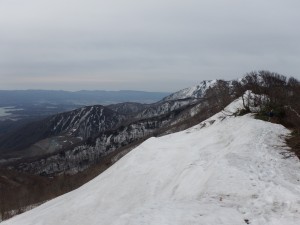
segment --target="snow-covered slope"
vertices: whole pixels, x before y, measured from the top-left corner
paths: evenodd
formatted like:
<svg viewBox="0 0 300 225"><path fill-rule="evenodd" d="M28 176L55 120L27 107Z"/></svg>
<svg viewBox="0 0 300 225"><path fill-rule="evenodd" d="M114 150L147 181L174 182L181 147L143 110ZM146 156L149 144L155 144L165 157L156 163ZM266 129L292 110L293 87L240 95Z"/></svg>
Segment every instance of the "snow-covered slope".
<svg viewBox="0 0 300 225"><path fill-rule="evenodd" d="M260 225L300 225L300 164L298 159L294 157L283 157L287 154L283 138L289 131L282 126L253 119L251 115L239 117L228 116L240 106L240 101L235 101L224 111L196 126L185 131L158 138L151 138L125 156L112 167L90 182L78 189L46 203L28 212L2 223L2 225L80 225L84 224L135 225L184 225L189 224L220 225L224 224L229 225L255 224Z"/></svg>
<svg viewBox="0 0 300 225"><path fill-rule="evenodd" d="M202 98L206 91L209 87L213 87L216 83L218 81L214 80L210 80L208 81L202 81L199 85L183 89L168 96L163 99L162 101L169 101L181 99L190 98Z"/></svg>

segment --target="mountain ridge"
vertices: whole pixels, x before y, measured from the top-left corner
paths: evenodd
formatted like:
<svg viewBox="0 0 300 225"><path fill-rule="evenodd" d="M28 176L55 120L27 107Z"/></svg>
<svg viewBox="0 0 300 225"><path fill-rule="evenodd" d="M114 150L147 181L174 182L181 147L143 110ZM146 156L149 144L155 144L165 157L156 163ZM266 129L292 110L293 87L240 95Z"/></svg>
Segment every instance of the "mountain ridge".
<svg viewBox="0 0 300 225"><path fill-rule="evenodd" d="M28 172L32 175L47 178L46 180L57 180L51 183L52 189L44 194L30 194L29 196L32 200L27 201L27 196L23 194L24 188L14 188L19 195L14 195L9 186L4 186L5 196L12 196L9 198L17 203L13 205L8 200L0 208L5 218L10 215L10 210L38 203L46 200L53 196L67 192L83 184L107 168L140 144L146 139L153 137L158 137L183 130L200 123L200 127L204 128L216 125L228 116L233 117L254 112L256 117L266 121L270 120L276 123L280 123L294 130L292 134L293 139L288 139L287 142L294 152L300 157L297 146L299 142L296 129L299 130L300 124L299 116L295 112L299 111L299 82L293 78L287 79L283 76L266 71L251 73L236 81L229 81L217 80L215 86L206 88L205 96L200 98L189 97L194 91L186 91L191 94L183 96L189 98L161 101L153 104L125 103L112 105L112 109L126 118L125 122L115 129L105 131L93 137L80 141L74 145L65 146L59 151L10 164L8 169L21 172ZM242 95L247 90L252 90L252 92L247 91L243 99L242 107L236 111L230 112L224 111L216 118L201 122L223 109L228 103ZM34 180L28 182L24 179L25 191L30 192ZM274 120L268 117L269 111L274 108ZM292 156L291 152L284 152L284 158ZM52 140L41 140L45 143L52 143ZM33 187L43 187L38 184ZM59 142L64 143L64 138ZM44 143L38 143L39 147ZM15 183L14 179L8 179ZM65 140L71 142L75 140Z"/></svg>
<svg viewBox="0 0 300 225"><path fill-rule="evenodd" d="M157 138L152 137L129 153L106 171L93 180L74 191L59 197L23 214L3 222L3 225L25 225L41 223L45 225L61 224L66 225L74 225L86 223L91 225L100 223L124 225L159 224L163 221L167 224L173 225L192 224L228 224L237 225L249 223L254 224L279 224L296 225L300 220L299 211L300 191L298 187L300 163L295 157L284 158L280 153L286 150L282 137L290 132L281 125L255 120L251 114L238 117L229 116L221 112L188 130ZM233 113L244 106L241 99L233 102L223 111Z"/></svg>
<svg viewBox="0 0 300 225"><path fill-rule="evenodd" d="M200 101L193 96L203 96L210 85L216 81L203 81L197 86L197 90L187 93L184 89L169 95L169 98L161 100L155 103L150 104L146 104L130 102L121 103L104 106L100 105L88 106L51 116L40 121L34 122L25 126L14 133L10 133L0 139L2 149L7 152L14 145L16 138L23 144L17 145L17 150L19 151L25 148L30 148L27 157L31 157L35 154L39 155L44 154L39 149L47 148L44 153L55 152L68 146L72 146L88 138L92 138L103 131L116 129L122 122L129 121L137 121L170 114L171 112L186 108ZM106 115L112 114L118 116L113 116L117 121L115 125L106 124L110 121L101 121L101 118L94 118L94 123L92 125L89 117L86 121L85 116L80 113L82 112L87 114L90 109L94 109L99 107L99 110L106 110ZM68 124L74 122L79 122L82 121L83 125L73 124ZM89 115L92 117L97 116L96 110L93 115ZM185 94L185 99L182 99L183 93ZM106 128L104 130L99 128L102 126ZM61 136L66 137L65 140L60 137ZM18 157L11 154L11 157ZM22 138L26 141L23 143ZM30 147L33 143L35 146ZM32 129L34 133L30 133ZM26 137L30 134L31 137ZM126 122L127 124L131 122Z"/></svg>
<svg viewBox="0 0 300 225"><path fill-rule="evenodd" d="M183 99L190 98L202 98L205 94L205 93L208 89L213 87L217 82L217 80L205 80L201 82L198 85L182 89L181 90L171 94L170 95L163 98L162 101L166 101Z"/></svg>

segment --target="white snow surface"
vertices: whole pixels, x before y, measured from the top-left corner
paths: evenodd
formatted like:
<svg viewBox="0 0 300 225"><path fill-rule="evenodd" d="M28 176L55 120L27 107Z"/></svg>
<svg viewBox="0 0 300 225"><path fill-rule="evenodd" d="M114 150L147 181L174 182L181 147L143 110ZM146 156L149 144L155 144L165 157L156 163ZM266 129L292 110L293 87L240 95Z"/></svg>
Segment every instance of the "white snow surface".
<svg viewBox="0 0 300 225"><path fill-rule="evenodd" d="M218 114L198 125L185 131L158 138L151 138L133 150L106 171L80 188L74 191L59 197L23 214L2 223L1 225L97 225L226 225L242 225L248 223L254 225L300 225L300 162L295 156L287 157L287 148L284 142L284 136L290 132L282 126L254 119L250 114L241 117L227 116L241 106L241 101L237 100L227 107L225 111Z"/></svg>

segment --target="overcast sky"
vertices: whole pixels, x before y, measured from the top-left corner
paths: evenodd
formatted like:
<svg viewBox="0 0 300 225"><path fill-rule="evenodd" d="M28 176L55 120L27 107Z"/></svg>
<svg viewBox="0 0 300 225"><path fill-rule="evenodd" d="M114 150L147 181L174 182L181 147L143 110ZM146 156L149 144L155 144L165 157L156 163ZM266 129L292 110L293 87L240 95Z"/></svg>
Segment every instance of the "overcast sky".
<svg viewBox="0 0 300 225"><path fill-rule="evenodd" d="M300 0L294 0L105 0L0 0L0 89L53 89L74 90L89 89L118 90L123 89L157 91L174 91L197 84L202 80L213 79L236 79L253 70L269 70L300 79Z"/></svg>

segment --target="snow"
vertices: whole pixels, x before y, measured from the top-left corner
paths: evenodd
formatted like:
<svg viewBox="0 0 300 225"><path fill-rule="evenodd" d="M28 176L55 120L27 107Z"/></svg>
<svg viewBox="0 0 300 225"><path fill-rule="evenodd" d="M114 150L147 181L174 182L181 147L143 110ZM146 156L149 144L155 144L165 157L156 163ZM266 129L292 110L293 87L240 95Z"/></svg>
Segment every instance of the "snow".
<svg viewBox="0 0 300 225"><path fill-rule="evenodd" d="M57 225L107 224L114 225L209 225L240 225L248 223L259 225L300 225L300 163L296 157L288 153L283 138L290 133L283 126L253 119L251 114L240 117L231 116L236 109L241 107L241 99L230 104L226 109L200 124L188 130L158 138L150 138L125 156L103 173L77 190L59 197L23 214L2 223L1 225Z"/></svg>

